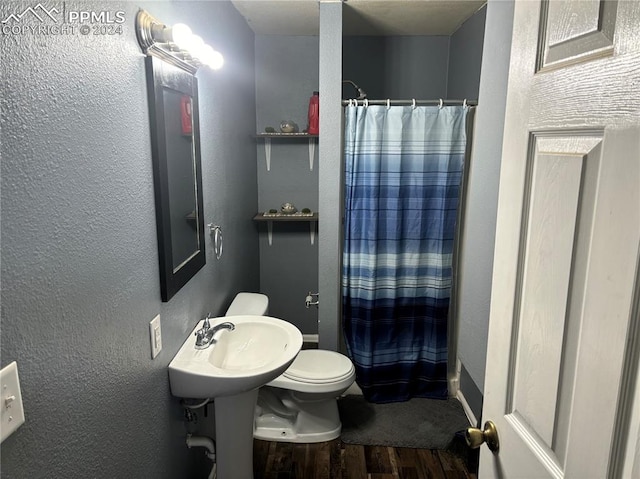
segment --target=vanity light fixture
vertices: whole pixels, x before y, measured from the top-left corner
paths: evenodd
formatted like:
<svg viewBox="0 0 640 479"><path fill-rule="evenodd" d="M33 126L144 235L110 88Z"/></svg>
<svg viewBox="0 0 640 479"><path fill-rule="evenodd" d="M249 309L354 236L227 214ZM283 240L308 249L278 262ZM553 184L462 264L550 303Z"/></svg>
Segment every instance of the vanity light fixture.
<svg viewBox="0 0 640 479"><path fill-rule="evenodd" d="M223 55L206 44L200 36L194 35L187 25L179 23L170 27L158 21L142 8L138 13L136 19L136 35L142 50L146 55L155 55L188 71L195 74L200 66L205 65L215 70L220 69L224 63Z"/></svg>

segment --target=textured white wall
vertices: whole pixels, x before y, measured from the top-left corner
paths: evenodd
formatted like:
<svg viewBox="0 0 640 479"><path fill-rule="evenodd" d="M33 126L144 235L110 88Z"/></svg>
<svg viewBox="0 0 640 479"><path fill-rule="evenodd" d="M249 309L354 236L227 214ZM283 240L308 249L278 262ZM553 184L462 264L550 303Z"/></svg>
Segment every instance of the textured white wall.
<svg viewBox="0 0 640 479"><path fill-rule="evenodd" d="M2 478L179 478L196 476L194 456L184 445L185 429L178 400L170 395L166 366L195 324L206 312L222 313L238 290L258 289L258 239L251 218L257 206L255 144L247 140L255 130L254 35L229 2L152 2L144 7L166 23L185 22L226 55L226 68L217 73L199 72L205 222L214 221L223 225L226 243L222 260L216 262L207 236L207 264L168 304L160 301L158 263L144 59L138 47L133 26L138 4L127 2L66 2L66 9L125 11L124 34L109 36L0 34L2 63L0 104L2 133L1 366L17 360L27 422L2 444ZM159 312L162 316L163 350L154 361L150 357L148 322ZM24 10L34 2L1 2L0 18Z"/></svg>

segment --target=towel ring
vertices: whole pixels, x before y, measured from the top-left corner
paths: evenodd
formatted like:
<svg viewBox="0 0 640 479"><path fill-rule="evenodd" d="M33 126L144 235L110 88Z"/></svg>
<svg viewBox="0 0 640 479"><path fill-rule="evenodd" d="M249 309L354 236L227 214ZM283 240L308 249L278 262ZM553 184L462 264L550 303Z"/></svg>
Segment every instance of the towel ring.
<svg viewBox="0 0 640 479"><path fill-rule="evenodd" d="M223 238L221 226L212 223L208 225L210 232L213 236L213 240L214 252L217 260L221 258L223 251Z"/></svg>

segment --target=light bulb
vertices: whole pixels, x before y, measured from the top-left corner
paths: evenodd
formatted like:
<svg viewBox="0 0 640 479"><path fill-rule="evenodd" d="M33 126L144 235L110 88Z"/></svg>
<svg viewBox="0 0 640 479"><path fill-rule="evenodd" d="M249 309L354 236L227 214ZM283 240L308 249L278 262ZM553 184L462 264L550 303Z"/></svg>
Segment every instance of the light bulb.
<svg viewBox="0 0 640 479"><path fill-rule="evenodd" d="M172 41L182 49L186 49L191 41L191 39L193 36L191 29L185 24L178 23L172 27L171 32Z"/></svg>
<svg viewBox="0 0 640 479"><path fill-rule="evenodd" d="M214 70L220 70L224 64L224 59L223 55L219 52L215 50L211 49L211 53L207 55L206 60L205 58L204 63Z"/></svg>
<svg viewBox="0 0 640 479"><path fill-rule="evenodd" d="M198 53L198 57L197 58L204 64L208 65L208 63L214 52L213 48L209 45L208 44L204 44Z"/></svg>
<svg viewBox="0 0 640 479"><path fill-rule="evenodd" d="M203 40L200 36L196 35L192 35L188 43L184 49L188 50L192 57L200 58L201 54L201 51L205 44Z"/></svg>

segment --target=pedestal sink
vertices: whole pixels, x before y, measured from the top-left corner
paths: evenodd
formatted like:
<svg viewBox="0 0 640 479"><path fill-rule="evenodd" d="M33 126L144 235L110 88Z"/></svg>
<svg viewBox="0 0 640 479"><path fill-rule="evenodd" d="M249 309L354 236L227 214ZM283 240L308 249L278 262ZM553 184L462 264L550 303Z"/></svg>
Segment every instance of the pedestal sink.
<svg viewBox="0 0 640 479"><path fill-rule="evenodd" d="M202 321L197 325L169 365L169 380L172 394L177 397L202 399L213 398L215 407L217 472L220 479L253 479L253 428L254 412L259 388L282 374L294 360L302 345L302 333L290 323L276 318L261 316L227 316L211 320L211 328L227 320L235 325L234 331L222 330L215 334L216 342L206 349L195 349L195 331L202 327Z"/></svg>

